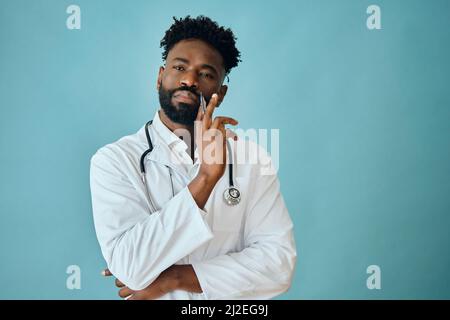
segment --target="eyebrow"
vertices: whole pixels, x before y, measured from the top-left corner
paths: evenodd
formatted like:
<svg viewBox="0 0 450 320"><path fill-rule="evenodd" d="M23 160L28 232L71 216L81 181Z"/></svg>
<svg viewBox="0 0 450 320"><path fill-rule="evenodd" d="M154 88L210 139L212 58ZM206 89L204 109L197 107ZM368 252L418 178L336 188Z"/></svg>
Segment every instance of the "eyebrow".
<svg viewBox="0 0 450 320"><path fill-rule="evenodd" d="M202 64L201 67L204 68L208 69L212 71L218 76L219 74L217 70L212 65L206 64ZM189 60L188 60L184 58L179 57L175 57L172 61L179 61L184 63L189 64Z"/></svg>

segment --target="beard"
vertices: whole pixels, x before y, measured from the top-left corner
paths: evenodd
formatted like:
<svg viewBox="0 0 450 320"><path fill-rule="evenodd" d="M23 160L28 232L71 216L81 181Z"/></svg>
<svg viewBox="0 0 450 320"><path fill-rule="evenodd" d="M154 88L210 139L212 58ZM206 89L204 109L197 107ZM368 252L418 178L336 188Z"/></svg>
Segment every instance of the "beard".
<svg viewBox="0 0 450 320"><path fill-rule="evenodd" d="M161 82L159 92L159 97L160 105L166 115L172 122L180 124L185 125L193 126L196 119L198 113L199 105L191 104L187 103L179 102L177 106L172 103L172 99L174 94L178 91L184 90L193 93L200 100L198 95L195 89L191 87L180 87L176 89L172 90L166 90Z"/></svg>

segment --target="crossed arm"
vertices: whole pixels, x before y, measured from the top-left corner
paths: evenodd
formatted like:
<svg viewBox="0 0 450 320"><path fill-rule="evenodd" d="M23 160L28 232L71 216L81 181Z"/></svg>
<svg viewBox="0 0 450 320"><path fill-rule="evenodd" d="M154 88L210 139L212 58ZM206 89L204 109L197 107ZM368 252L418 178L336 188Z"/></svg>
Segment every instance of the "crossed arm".
<svg viewBox="0 0 450 320"><path fill-rule="evenodd" d="M118 294L121 298L125 298L129 297L128 300L152 300L160 297L175 290L182 290L197 293L202 293L202 289L199 283L193 267L190 265L173 265L161 273L154 282L144 289L136 291L129 288L118 279L116 278L115 283L119 290ZM108 276L113 276L109 269L103 270L103 275Z"/></svg>
<svg viewBox="0 0 450 320"><path fill-rule="evenodd" d="M94 160L91 181L93 192L94 220L103 255L113 275L117 278L116 282L121 297L133 299L156 299L176 290L195 293L201 293L208 299L236 298L267 299L286 291L290 285L296 258L295 245L292 232L292 224L279 190L279 183L276 175L260 175L252 185L259 186L248 192L252 195L247 206L246 219L242 236L245 240L244 249L239 252L232 252L184 265L173 265L178 261L215 237L203 218L202 203L195 198L195 191L185 187L157 213L148 215L145 205L137 194L133 193L134 187L120 171L117 163L111 163L102 156ZM182 250L175 246L172 237L173 233L177 235L177 243L183 243ZM152 259L147 259L146 252L152 252Z"/></svg>

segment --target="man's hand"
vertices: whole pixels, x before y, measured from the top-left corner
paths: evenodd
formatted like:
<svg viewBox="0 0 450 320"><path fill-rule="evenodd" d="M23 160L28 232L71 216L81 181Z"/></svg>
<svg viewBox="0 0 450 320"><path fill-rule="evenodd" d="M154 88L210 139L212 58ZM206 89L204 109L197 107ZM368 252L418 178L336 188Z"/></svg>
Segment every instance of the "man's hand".
<svg viewBox="0 0 450 320"><path fill-rule="evenodd" d="M200 167L199 174L206 176L212 180L217 182L221 178L224 173L226 165L226 157L227 153L226 144L226 139L229 137L238 137L230 130L225 129L225 124L237 125L238 123L235 119L223 116L218 116L213 119L213 114L219 102L217 94L213 94L204 114L202 108L199 108L195 124L195 140L198 150L201 164Z"/></svg>
<svg viewBox="0 0 450 320"><path fill-rule="evenodd" d="M218 104L218 95L214 93L207 107L205 114L200 107L195 122L195 139L201 163L198 174L190 183L188 187L198 207L203 209L211 193L219 179L223 176L226 168L226 158L227 154L226 139L232 136L236 141L237 135L229 129L225 129L225 124L237 125L238 123L234 118L218 116L213 119L213 113Z"/></svg>
<svg viewBox="0 0 450 320"><path fill-rule="evenodd" d="M191 292L201 293L202 290L193 269L191 265L174 265L163 271L146 289L135 291L125 286L120 280L116 278L115 283L118 288L120 288L119 292L119 296L128 300L151 300L156 299L175 290L183 290ZM106 276L112 276L112 274L107 268L101 273Z"/></svg>

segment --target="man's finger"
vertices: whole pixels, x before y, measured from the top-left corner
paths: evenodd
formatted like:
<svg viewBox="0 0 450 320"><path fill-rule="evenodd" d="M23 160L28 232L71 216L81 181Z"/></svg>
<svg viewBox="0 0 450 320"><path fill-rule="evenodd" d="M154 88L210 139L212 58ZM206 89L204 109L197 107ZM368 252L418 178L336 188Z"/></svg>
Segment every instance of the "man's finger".
<svg viewBox="0 0 450 320"><path fill-rule="evenodd" d="M102 269L102 273L101 271L102 276L112 276L112 274L109 269L104 269L103 271Z"/></svg>
<svg viewBox="0 0 450 320"><path fill-rule="evenodd" d="M128 300L141 300L139 295L138 294L134 294L132 295L125 299Z"/></svg>
<svg viewBox="0 0 450 320"><path fill-rule="evenodd" d="M118 293L121 298L125 298L133 294L134 292L134 291L127 287L124 287L118 291L120 292Z"/></svg>
<svg viewBox="0 0 450 320"><path fill-rule="evenodd" d="M215 118L210 128L213 128L218 129L221 124L222 126L226 124L237 125L238 123L238 121L230 117L219 116Z"/></svg>
<svg viewBox="0 0 450 320"><path fill-rule="evenodd" d="M206 109L206 111L204 115L204 119L210 120L212 117L212 115L218 103L218 96L215 92L212 96Z"/></svg>
<svg viewBox="0 0 450 320"><path fill-rule="evenodd" d="M124 284L120 281L120 280L116 278L115 281L115 285L120 288L124 287L126 285Z"/></svg>

